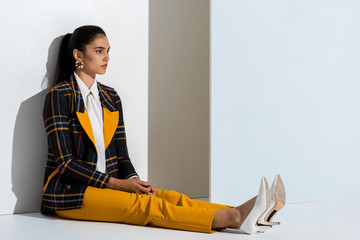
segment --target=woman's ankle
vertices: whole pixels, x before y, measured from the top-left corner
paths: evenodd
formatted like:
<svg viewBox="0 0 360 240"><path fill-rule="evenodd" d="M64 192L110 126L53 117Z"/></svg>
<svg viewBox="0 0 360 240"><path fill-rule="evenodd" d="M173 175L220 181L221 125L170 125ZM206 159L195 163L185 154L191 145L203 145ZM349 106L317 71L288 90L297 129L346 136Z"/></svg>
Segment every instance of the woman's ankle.
<svg viewBox="0 0 360 240"><path fill-rule="evenodd" d="M217 210L215 213L214 220L213 218L212 228L217 229L225 228L229 227L234 228L238 228L240 227L240 223L241 217L240 213L237 209L233 208L228 208L230 209L225 209Z"/></svg>
<svg viewBox="0 0 360 240"><path fill-rule="evenodd" d="M229 208L228 211L228 217L229 225L228 227L236 228L240 228L241 222L241 215L240 211L239 211L235 208Z"/></svg>

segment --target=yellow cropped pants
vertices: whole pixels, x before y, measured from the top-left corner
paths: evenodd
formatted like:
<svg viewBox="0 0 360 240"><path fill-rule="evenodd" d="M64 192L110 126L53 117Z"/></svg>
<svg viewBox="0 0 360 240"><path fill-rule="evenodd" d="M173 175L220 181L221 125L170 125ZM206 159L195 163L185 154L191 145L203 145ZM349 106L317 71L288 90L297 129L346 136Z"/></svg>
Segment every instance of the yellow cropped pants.
<svg viewBox="0 0 360 240"><path fill-rule="evenodd" d="M66 218L73 219L125 223L139 225L147 225L168 228L202 232L210 233L215 232L211 228L214 215L216 210L230 208L230 206L223 205L196 200L191 199L183 194L173 191L160 190L156 189L156 196L132 193L109 189L102 189L88 186L85 193L82 208L78 209L61 211L56 211L57 215Z"/></svg>

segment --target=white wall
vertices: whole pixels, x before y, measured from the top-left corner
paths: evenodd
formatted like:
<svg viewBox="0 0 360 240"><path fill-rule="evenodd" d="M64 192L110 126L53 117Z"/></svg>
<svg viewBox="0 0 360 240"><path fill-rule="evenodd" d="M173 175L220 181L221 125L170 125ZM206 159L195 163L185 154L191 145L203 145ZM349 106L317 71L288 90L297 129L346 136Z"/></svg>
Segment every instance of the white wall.
<svg viewBox="0 0 360 240"><path fill-rule="evenodd" d="M171 1L165 0L152 0L149 4L149 180L156 188L177 190L191 197L208 197L209 183L209 27L209 10L210 4L209 0L176 0Z"/></svg>
<svg viewBox="0 0 360 240"><path fill-rule="evenodd" d="M115 87L123 101L124 115L130 156L138 172L143 179L147 180L147 99L148 91L147 87L148 49L148 1L142 0L112 0L101 2L93 0L70 1L18 0L14 1L2 0L0 4L0 44L2 48L0 62L1 90L1 108L3 113L0 122L1 133L0 144L1 148L0 201L0 214L36 211L40 210L41 190L47 151L45 134L42 119L42 111L45 93L44 87L47 75L53 71L57 52L60 41L60 36L72 31L78 26L90 24L98 25L104 28L110 41L111 49L110 55L111 59L107 74L98 78L100 82Z"/></svg>
<svg viewBox="0 0 360 240"><path fill-rule="evenodd" d="M342 198L360 196L360 66L360 2L355 0L281 1L257 0L253 1L221 0L212 0L211 67L211 201L231 204L238 204L257 194L261 175L267 176L270 183L276 173L280 173L285 183L289 202Z"/></svg>

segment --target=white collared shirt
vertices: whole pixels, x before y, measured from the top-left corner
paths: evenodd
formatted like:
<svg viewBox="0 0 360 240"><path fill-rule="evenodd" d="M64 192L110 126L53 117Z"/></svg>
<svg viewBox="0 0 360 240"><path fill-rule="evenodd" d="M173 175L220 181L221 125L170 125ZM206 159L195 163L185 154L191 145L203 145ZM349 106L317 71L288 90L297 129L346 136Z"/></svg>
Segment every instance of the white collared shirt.
<svg viewBox="0 0 360 240"><path fill-rule="evenodd" d="M97 163L96 169L101 172L106 173L105 149L103 129L103 119L102 108L100 100L99 93L97 86L97 81L96 79L90 88L88 88L78 75L74 72L75 77L81 93L84 103L85 109L87 110L91 124L94 136L97 153L98 158Z"/></svg>

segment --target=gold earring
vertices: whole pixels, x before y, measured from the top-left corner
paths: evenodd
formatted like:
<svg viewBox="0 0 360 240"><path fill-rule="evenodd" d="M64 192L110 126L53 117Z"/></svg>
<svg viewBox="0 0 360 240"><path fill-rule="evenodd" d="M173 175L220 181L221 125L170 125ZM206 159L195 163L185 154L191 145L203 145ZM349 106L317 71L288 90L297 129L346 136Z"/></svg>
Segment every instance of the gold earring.
<svg viewBox="0 0 360 240"><path fill-rule="evenodd" d="M84 65L84 62L80 59L81 60L77 60L75 63L75 68L78 69L83 69Z"/></svg>

